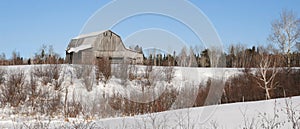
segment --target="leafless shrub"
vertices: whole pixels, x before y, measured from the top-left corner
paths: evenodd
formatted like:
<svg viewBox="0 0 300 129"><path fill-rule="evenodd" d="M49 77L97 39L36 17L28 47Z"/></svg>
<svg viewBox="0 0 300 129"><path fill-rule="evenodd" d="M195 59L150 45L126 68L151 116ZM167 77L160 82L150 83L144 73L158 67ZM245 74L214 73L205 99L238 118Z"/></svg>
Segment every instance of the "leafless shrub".
<svg viewBox="0 0 300 129"><path fill-rule="evenodd" d="M218 125L217 121L214 120L210 121L209 125L210 123L210 128L213 129L219 129L219 123Z"/></svg>
<svg viewBox="0 0 300 129"><path fill-rule="evenodd" d="M39 118L34 118L36 119L32 122L23 122L23 128L28 129L50 129L51 119L50 119L47 121L42 120L38 117Z"/></svg>
<svg viewBox="0 0 300 129"><path fill-rule="evenodd" d="M250 119L247 117L247 108L241 109L242 108L239 109L243 117L243 123L242 128L245 129L256 129L257 128L257 124L258 124L254 117Z"/></svg>
<svg viewBox="0 0 300 129"><path fill-rule="evenodd" d="M231 77L226 81L223 93L222 99L222 103L242 102L249 101L264 100L266 97L265 90L261 88L257 85L257 79L252 73L251 69L244 69L242 74Z"/></svg>
<svg viewBox="0 0 300 129"><path fill-rule="evenodd" d="M298 104L299 105L294 105L292 101L291 100L287 100L286 98L285 102L285 106L286 106L283 111L284 111L284 112L287 116L288 122L292 123L292 128L295 129L299 129L300 127L300 110L298 108L300 105Z"/></svg>
<svg viewBox="0 0 300 129"><path fill-rule="evenodd" d="M87 90L87 91L91 91L94 83L94 75L95 75L93 71L93 66L91 65L76 65L78 66L74 66L76 76L79 80L80 78L83 84Z"/></svg>
<svg viewBox="0 0 300 129"><path fill-rule="evenodd" d="M131 66L130 64L128 71L129 72L128 75L129 73L128 77L130 81L135 80L136 80L138 75L137 74L138 69L137 68L133 63Z"/></svg>
<svg viewBox="0 0 300 129"><path fill-rule="evenodd" d="M37 79L31 72L30 77L30 78L27 89L28 90L28 94L29 102L30 103L32 108L33 108L34 111L35 109L35 108L39 106L38 104L37 106L37 102L36 104L38 98L40 97L41 93L41 91L38 86L37 81Z"/></svg>
<svg viewBox="0 0 300 129"><path fill-rule="evenodd" d="M32 109L31 115L38 113L49 115L56 115L56 114L61 112L62 106L62 100L61 102L62 95L62 91L56 87L47 86L39 85L38 80L39 78L33 74L37 71L31 71L30 75L30 79L27 84L26 86L26 90L27 98L28 98L26 102ZM60 88L61 86L61 82L60 84ZM54 86L56 85L54 84L53 84Z"/></svg>
<svg viewBox="0 0 300 129"><path fill-rule="evenodd" d="M149 78L150 74L151 73L153 69L153 65L152 64L148 64L146 67L145 72L145 78Z"/></svg>
<svg viewBox="0 0 300 129"><path fill-rule="evenodd" d="M284 126L285 123L284 122L279 120L279 112L278 114L279 110L277 108L277 104L275 100L273 111L273 113L270 117L267 113L259 113L258 117L260 121L260 124L261 128L266 129L277 129L282 127L280 126Z"/></svg>
<svg viewBox="0 0 300 129"><path fill-rule="evenodd" d="M4 74L5 76L6 72L4 69L0 68L0 85L4 83L5 79Z"/></svg>
<svg viewBox="0 0 300 129"><path fill-rule="evenodd" d="M64 81L64 75L62 75L61 78L60 78L57 80L53 80L54 89L60 91L63 89L62 85Z"/></svg>
<svg viewBox="0 0 300 129"><path fill-rule="evenodd" d="M173 104L172 108L175 109L179 109L188 108L193 105L195 104L195 100L198 98L196 98L199 93L198 92L198 86L197 86L192 82L184 82L182 85L182 86L178 91L179 96L178 94L176 101Z"/></svg>
<svg viewBox="0 0 300 129"><path fill-rule="evenodd" d="M153 68L149 74L149 78L147 80L149 81L150 85L148 86L155 86L157 82L160 82L164 80L163 70L160 68Z"/></svg>
<svg viewBox="0 0 300 129"><path fill-rule="evenodd" d="M119 124L117 128L120 129L125 129L130 128L128 126L130 125L126 123L126 118L124 118L123 117L122 122L120 125ZM131 128L132 128L132 127L131 126Z"/></svg>
<svg viewBox="0 0 300 129"><path fill-rule="evenodd" d="M198 94L195 101L195 106L204 106L206 99L208 95L211 83L211 82L210 78L206 83L207 84L200 83L199 85Z"/></svg>
<svg viewBox="0 0 300 129"><path fill-rule="evenodd" d="M169 110L176 99L176 98L178 94L175 89L167 89L169 90L165 90L156 100L146 103L141 103L133 101L132 101L129 99L125 98L120 95L115 95L109 98L109 102L108 102L112 109L117 110L123 113L123 115L130 116L138 114L144 114L149 113L160 112L164 111ZM137 96L131 95L131 97L135 97Z"/></svg>
<svg viewBox="0 0 300 129"><path fill-rule="evenodd" d="M99 80L103 81L106 84L109 79L110 79L111 75L111 60L110 62L109 58L103 57L104 58L100 58L96 60L96 74L97 84Z"/></svg>
<svg viewBox="0 0 300 129"><path fill-rule="evenodd" d="M34 75L42 80L42 84L45 85L49 84L47 83L53 84L51 83L56 83L58 84L58 79L60 79L60 74L62 69L60 65L56 64L49 64L51 65L39 66L34 67L33 73ZM58 87L56 87L56 89L61 89ZM60 85L56 85L58 86Z"/></svg>
<svg viewBox="0 0 300 129"><path fill-rule="evenodd" d="M84 65L73 65L74 71L77 79L81 79L84 75L84 73L86 69L85 70Z"/></svg>
<svg viewBox="0 0 300 129"><path fill-rule="evenodd" d="M69 128L78 129L92 129L97 128L101 129L101 127L96 127L96 124L95 123L91 121L89 122L82 120L76 120L71 122L71 127Z"/></svg>
<svg viewBox="0 0 300 129"><path fill-rule="evenodd" d="M173 66L166 66L166 68L165 66L163 70L165 77L166 81L169 83L171 83L172 80L175 76L175 71Z"/></svg>
<svg viewBox="0 0 300 129"><path fill-rule="evenodd" d="M0 87L1 91L1 102L2 104L6 104L8 103L12 106L16 107L21 103L23 103L26 99L26 93L24 89L25 87L25 76L24 71L20 70L13 70L8 72L8 75L6 83Z"/></svg>
<svg viewBox="0 0 300 129"><path fill-rule="evenodd" d="M151 120L150 121L151 128L155 129L159 129L161 124L159 124L159 121L158 114L153 113L149 113L148 115L147 113L147 117Z"/></svg>
<svg viewBox="0 0 300 129"><path fill-rule="evenodd" d="M34 109L40 113L44 113L48 115L54 115L59 112L61 112L62 107L62 100L61 102L62 94L62 84L64 80L64 74L62 77L62 68L60 65L56 64L49 64L51 65L38 66L34 67L31 74L31 79L29 85L29 89L31 89L30 94L30 99ZM37 86L37 80L39 80L43 86ZM53 86L54 87L49 87L49 86Z"/></svg>
<svg viewBox="0 0 300 129"><path fill-rule="evenodd" d="M52 96L48 96L48 99L46 103L45 103L47 107L47 115L51 115L52 116L56 115L56 113L58 113L62 112L63 107L61 99L62 99L62 94L59 92L51 91L55 93L49 94Z"/></svg>
<svg viewBox="0 0 300 129"><path fill-rule="evenodd" d="M64 113L63 111L65 119L68 117L68 108L67 110L68 106L68 87L66 87L65 90L64 103L64 108L63 106L64 110L63 109ZM73 94L74 94L74 93L73 92Z"/></svg>
<svg viewBox="0 0 300 129"><path fill-rule="evenodd" d="M198 120L193 120L190 115L191 115L190 109L188 107L186 110L180 111L179 112L175 114L176 118L177 119L175 119L177 123L176 124L177 129L178 127L184 129L195 129L196 123L197 123L196 121Z"/></svg>
<svg viewBox="0 0 300 129"><path fill-rule="evenodd" d="M60 77L61 69L62 71L61 65L57 64L50 64L50 70L53 72L50 73L50 77L55 80L58 80Z"/></svg>
<svg viewBox="0 0 300 129"><path fill-rule="evenodd" d="M144 129L142 128L146 129L147 127L147 119L144 117L142 117L141 120L139 120L135 119L135 120L136 125L137 123L136 128Z"/></svg>
<svg viewBox="0 0 300 129"><path fill-rule="evenodd" d="M168 121L170 120L170 117L166 114L150 113L148 114L146 114L145 117L144 117L140 120L136 120L137 125L135 126L138 126L134 128L143 128L160 129L167 129L172 127L168 125Z"/></svg>
<svg viewBox="0 0 300 129"><path fill-rule="evenodd" d="M72 117L74 118L78 116L82 111L82 104L79 102L75 100L75 94L73 91L72 100L69 102L68 103L66 108L66 112L65 116L68 117Z"/></svg>
<svg viewBox="0 0 300 129"><path fill-rule="evenodd" d="M42 84L47 85L49 81L50 82L51 81L49 77L48 79L48 76L47 76L49 72L50 71L46 71L49 69L47 69L42 66L36 66L33 68L33 72L34 76L35 76L40 79L41 79L42 83Z"/></svg>
<svg viewBox="0 0 300 129"><path fill-rule="evenodd" d="M84 85L87 90L88 91L92 91L93 83L94 85L93 67L91 66L84 66L83 69L84 67L84 71L83 75L84 75L82 79Z"/></svg>

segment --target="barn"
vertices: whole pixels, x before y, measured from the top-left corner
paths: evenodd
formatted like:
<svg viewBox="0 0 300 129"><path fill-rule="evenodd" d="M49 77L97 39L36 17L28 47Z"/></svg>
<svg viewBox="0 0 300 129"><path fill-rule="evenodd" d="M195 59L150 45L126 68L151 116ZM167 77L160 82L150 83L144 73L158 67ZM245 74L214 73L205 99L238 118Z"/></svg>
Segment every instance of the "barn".
<svg viewBox="0 0 300 129"><path fill-rule="evenodd" d="M133 64L142 64L143 62L143 55L142 51L137 51L129 49L126 48L123 43L119 35L118 35L110 30L105 30L107 31L94 32L87 34L80 35L72 39L71 40L66 50L66 62L72 64L92 64L98 59L100 59L106 57L110 59L112 64L113 62L114 64L123 62L124 60L128 61Z"/></svg>

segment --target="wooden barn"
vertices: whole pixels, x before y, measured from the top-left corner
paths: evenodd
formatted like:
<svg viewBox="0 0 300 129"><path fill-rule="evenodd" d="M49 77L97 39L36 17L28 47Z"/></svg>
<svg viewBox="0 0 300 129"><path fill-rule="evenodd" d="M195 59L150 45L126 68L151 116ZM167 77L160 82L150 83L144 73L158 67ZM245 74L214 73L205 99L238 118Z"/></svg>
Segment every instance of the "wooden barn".
<svg viewBox="0 0 300 129"><path fill-rule="evenodd" d="M98 59L100 59L106 57L110 59L112 63L120 63L126 60L132 63L133 64L142 64L143 62L143 55L142 51L136 51L129 49L126 48L123 43L119 35L118 35L110 30L106 30L108 31L95 32L87 34L80 35L72 39L71 40L66 50L66 62L70 63L71 64L92 64Z"/></svg>

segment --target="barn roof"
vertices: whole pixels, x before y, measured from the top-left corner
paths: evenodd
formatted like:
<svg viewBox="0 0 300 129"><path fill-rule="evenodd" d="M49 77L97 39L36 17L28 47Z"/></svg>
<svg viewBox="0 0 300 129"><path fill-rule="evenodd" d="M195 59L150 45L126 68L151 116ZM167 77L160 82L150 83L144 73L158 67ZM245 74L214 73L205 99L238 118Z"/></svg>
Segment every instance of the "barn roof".
<svg viewBox="0 0 300 129"><path fill-rule="evenodd" d="M95 43L97 39L97 36L101 34L106 32L110 32L117 36L121 39L121 37L117 34L110 30L105 30L103 31L99 31L86 34L82 34L76 37L72 38L72 39L68 46L66 50L69 53L74 52L76 53L83 50L89 49L93 47L93 43ZM121 40L121 44L123 48L129 51L136 52L138 52L130 49L127 49L122 42Z"/></svg>
<svg viewBox="0 0 300 129"><path fill-rule="evenodd" d="M76 37L72 38L73 39L79 39L89 37L96 36L103 33L107 31L111 31L109 30L103 30L105 31L100 31L88 33L86 34L82 34Z"/></svg>
<svg viewBox="0 0 300 129"><path fill-rule="evenodd" d="M71 48L69 48L68 53L75 52L76 53L82 50L84 50L92 48L92 45L90 44L86 45L81 45L77 47Z"/></svg>
<svg viewBox="0 0 300 129"><path fill-rule="evenodd" d="M115 34L115 35L119 36L119 35L110 30L102 30L104 31L90 32L92 33L82 34L71 39L78 39L91 37L96 36L108 31Z"/></svg>
<svg viewBox="0 0 300 129"><path fill-rule="evenodd" d="M105 32L109 31L113 32L110 30L103 30L105 31L100 31L84 34L82 34L76 37L72 38L72 39L67 49L67 51L68 53L73 52L77 53L78 52L82 50L84 50L92 48L92 44L96 41L97 36ZM85 40L80 40L80 39L84 39Z"/></svg>

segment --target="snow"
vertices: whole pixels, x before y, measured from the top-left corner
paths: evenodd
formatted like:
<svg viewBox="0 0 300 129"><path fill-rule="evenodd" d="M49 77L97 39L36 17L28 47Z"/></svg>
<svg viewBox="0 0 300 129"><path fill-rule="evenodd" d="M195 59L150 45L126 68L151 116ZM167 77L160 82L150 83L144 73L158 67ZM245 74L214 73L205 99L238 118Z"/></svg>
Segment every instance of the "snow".
<svg viewBox="0 0 300 129"><path fill-rule="evenodd" d="M215 126L219 128L230 129L243 128L245 124L253 121L257 128L261 128L262 123L266 123L263 118L271 119L278 115L279 117L273 120L279 123L285 123L279 128L291 128L291 122L287 121L287 116L285 112L286 106L286 102L293 102L293 107L299 111L300 96L291 98L276 99L263 101L247 102L228 104L173 110L157 113L153 113L149 114L123 117L119 111L114 111L107 105L103 105L103 96L111 96L117 93L136 102L149 102L157 98L140 99L141 96L146 95L141 92L141 89L136 81L128 81L124 83L127 86L121 85L121 80L113 76L106 85L100 81L99 85L94 84L91 91L87 91L82 82L84 80L75 78L75 67L84 67L79 65L62 65L62 74L65 74L65 82L62 84L67 88L69 93L67 95L68 101L74 101L81 102L84 108L84 110L91 111L95 108L104 108L103 112L88 112L91 114L82 114L75 118L68 118L67 120L61 115L53 116L22 114L22 113L32 109L25 107L15 109L9 106L3 107L0 108L0 128L20 128L26 125L31 127L35 126L41 128L46 128L46 126L50 128L74 128L78 125L96 128L101 128L116 129L120 128L124 129L141 128L172 128L176 129L185 128L212 128ZM227 79L233 76L240 74L242 69L232 68L189 68L175 67L175 77L170 84L167 84L163 81L158 81L152 89L145 89L153 92L158 96L164 90L163 85L169 85L180 90L187 86L196 85L205 82L210 78ZM1 66L0 68L10 71L17 70L23 70L28 76L30 71L34 69L34 67L44 67L48 65L39 65L31 66ZM98 113L102 114L110 114L107 118L97 117ZM145 66L136 66L140 69L137 73L142 73ZM186 100L193 99L183 94L181 97ZM154 69L159 69L163 67L154 67ZM132 93L136 93L135 95L140 97L135 97ZM87 120L86 116L92 117ZM170 109L176 109L174 106ZM161 80L158 76L156 79ZM17 111L21 113L14 113ZM64 94L62 100L64 100Z"/></svg>
<svg viewBox="0 0 300 129"><path fill-rule="evenodd" d="M252 119L256 125L256 128L262 128L261 126L262 116L266 116L270 120L276 115L280 116L275 121L279 123L285 123L279 128L292 128L291 123L287 121L287 116L284 112L286 102L292 102L298 105L293 105L299 110L300 96L299 97L276 99L263 101L238 103L211 106L203 107L192 108L162 112L131 117L113 118L103 119L96 122L97 123L104 123L105 126L111 128L118 128L123 127L128 128L144 128L145 126L148 128L158 128L159 126L162 128L169 128L176 129L185 128L189 126L189 128L212 128L213 124L219 128L232 129L236 129L243 128L245 121L250 123ZM276 113L274 115L274 108L276 108L275 111ZM246 114L245 118L244 119L243 114Z"/></svg>
<svg viewBox="0 0 300 129"><path fill-rule="evenodd" d="M82 50L88 49L92 48L92 45L90 44L84 44L77 47L73 48L70 48L68 51L68 53L75 52L76 53Z"/></svg>
<svg viewBox="0 0 300 129"><path fill-rule="evenodd" d="M129 117L121 117L101 119L90 121L95 125L94 128L98 127L112 129L121 129L144 128L156 129L159 128L170 128L174 129L189 128L205 128L209 129L214 127L228 129L239 129L245 127L245 121L249 123L253 120L256 128L261 128L262 123L264 114L269 121L276 115L278 115L278 119L275 119L275 122L282 123L284 124L279 128L287 129L292 127L292 123L287 120L287 116L284 112L286 102L292 102L298 105L293 105L299 110L300 96L299 97L276 99L263 101L238 103L200 107L169 111ZM80 118L74 118L67 122L62 119L57 119L50 122L50 127L73 127L73 123L77 122L83 124L88 124L89 122L85 121ZM11 116L11 120L0 119L0 128L11 128L18 123L25 121L28 124L36 122L37 121L26 121L27 118L20 118L20 116ZM48 123L47 118L41 122ZM274 107L276 112L274 115ZM244 119L243 114L246 114Z"/></svg>

